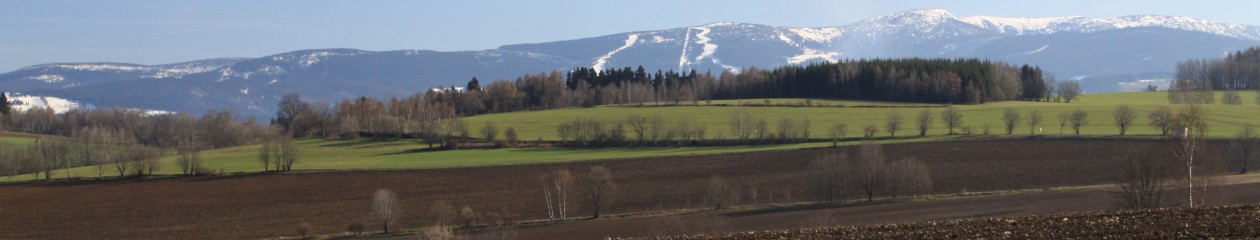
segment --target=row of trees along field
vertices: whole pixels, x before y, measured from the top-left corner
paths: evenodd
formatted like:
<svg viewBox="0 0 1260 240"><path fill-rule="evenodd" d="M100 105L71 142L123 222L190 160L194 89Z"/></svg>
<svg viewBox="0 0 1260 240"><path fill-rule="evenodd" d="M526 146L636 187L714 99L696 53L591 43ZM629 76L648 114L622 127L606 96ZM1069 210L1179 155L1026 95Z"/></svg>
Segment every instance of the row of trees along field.
<svg viewBox="0 0 1260 240"><path fill-rule="evenodd" d="M141 176L151 174L159 167L158 160L165 155L177 155L177 161L182 173L191 175L212 173L210 169L202 168L199 152L204 150L271 141L292 141L280 133L280 129L256 122L253 118L243 117L230 110L219 111L209 110L198 117L186 113L162 114L149 114L142 110L119 108L75 109L59 114L49 108L33 108L22 111L12 111L4 114L0 121L4 128L11 131L43 134L32 144L24 145L10 144L0 145L0 174L11 175L35 173L35 177L49 179L53 170L96 165L98 177L103 177L107 172L119 176Z"/></svg>
<svg viewBox="0 0 1260 240"><path fill-rule="evenodd" d="M1209 104L1216 103L1215 90L1221 90L1225 91L1220 103L1233 105L1242 104L1243 100L1235 91L1240 90L1260 90L1260 48L1254 47L1232 53L1221 59L1207 60L1191 60L1183 62L1177 64L1175 77L1169 89L1169 102L1177 104ZM1259 96L1256 103L1260 103Z"/></svg>
<svg viewBox="0 0 1260 240"><path fill-rule="evenodd" d="M579 68L565 74L553 71L549 74L525 75L513 81L501 80L484 85L475 77L460 91L454 87L433 89L428 94L432 101L446 104L462 115L614 104L675 104L705 100L767 98L823 98L910 102L970 104L1009 100L1052 101L1058 86L1052 76L1046 76L1039 67L1025 65L1020 67L977 59L915 59L861 60L786 66L768 70L749 68L736 72L726 71L715 77L712 73L660 71L649 73L641 66L637 68L605 69Z"/></svg>
<svg viewBox="0 0 1260 240"><path fill-rule="evenodd" d="M822 204L832 204L853 201L873 201L877 198L900 199L931 193L933 189L932 174L926 163L913 157L891 161L884 155L882 146L874 144L863 144L851 151L843 150L828 151L813 157L810 168L795 181L807 186L806 198ZM596 165L582 171L559 169L548 171L538 178L540 190L544 193L541 210L545 210L549 221L565 221L580 217L600 218L624 199L614 171L606 167ZM404 213L427 216L430 225L420 231L419 235L424 239L445 239L456 234L455 230L459 228L469 229L475 226L495 234L515 234L515 224L513 214L504 210L481 213L467 206L457 209L446 201L438 200L417 209L404 209L396 195L388 189L378 189L371 202L373 223L386 233L396 231L394 225ZM742 204L756 204L775 201L773 192L759 193L758 188L733 181L718 175L712 175L702 184L693 189L703 205L719 209ZM348 231L357 235L367 224L356 223L348 226ZM584 210L580 216L571 210ZM299 227L299 234L307 233ZM789 196L784 201L791 201Z"/></svg>

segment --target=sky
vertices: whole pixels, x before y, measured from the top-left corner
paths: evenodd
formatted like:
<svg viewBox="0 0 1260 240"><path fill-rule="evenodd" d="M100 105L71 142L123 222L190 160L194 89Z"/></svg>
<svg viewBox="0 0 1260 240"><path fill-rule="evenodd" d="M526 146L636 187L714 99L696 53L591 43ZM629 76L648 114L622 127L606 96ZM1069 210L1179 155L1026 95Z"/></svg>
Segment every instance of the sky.
<svg viewBox="0 0 1260 240"><path fill-rule="evenodd" d="M412 1L356 0L352 1L244 0L189 1L175 0L117 0L105 1L33 0L0 0L0 73L36 64L59 62L118 62L144 64L160 64L223 57L259 57L296 50L324 48L351 48L376 51L411 49L450 51L491 49L508 44L559 41L635 31L667 29L724 21L783 26L813 27L846 25L870 17L912 9L935 8L945 9L957 16L981 15L1011 17L1083 16L1092 17L1113 17L1144 14L1186 16L1220 22L1260 25L1259 1L1106 1L1092 0L1032 1L986 0L964 1L782 1L710 0L680 1L652 0L621 1L577 0L541 1Z"/></svg>

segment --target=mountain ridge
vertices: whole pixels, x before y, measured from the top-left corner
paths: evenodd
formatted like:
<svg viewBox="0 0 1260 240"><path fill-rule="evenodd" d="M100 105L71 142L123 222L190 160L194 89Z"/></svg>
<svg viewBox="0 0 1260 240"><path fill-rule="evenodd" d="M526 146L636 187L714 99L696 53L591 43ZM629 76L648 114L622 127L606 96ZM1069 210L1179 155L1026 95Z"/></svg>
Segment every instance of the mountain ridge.
<svg viewBox="0 0 1260 240"><path fill-rule="evenodd" d="M1169 76L1175 61L1213 57L1260 43L1260 28L1248 25L1222 23L1177 16L1138 15L1110 18L1068 16L1041 18L974 16L958 17L943 9L917 9L866 18L855 23L829 27L788 27L736 22L717 22L677 28L619 33L568 40L504 45L493 49L461 51L402 50L371 51L348 48L304 49L253 58L218 58L168 64L148 65L120 63L55 63L35 65L0 75L0 89L44 96L53 96L99 106L124 106L151 109L199 112L211 108L232 108L248 115L269 115L282 94L298 92L309 100L330 102L362 96L382 97L404 96L435 87L458 86L474 76L485 80L512 79L521 74L566 71L579 67L616 68L630 66L679 71L738 71L747 67L771 68L784 65L866 58L984 58L1016 64L1040 65L1061 76L1084 76L1090 91L1114 91L1113 83L1089 82L1089 77L1122 75ZM1132 43L1157 42L1163 46ZM1167 50L1165 46L1177 46L1179 50ZM1162 39L1144 39L1155 35Z"/></svg>

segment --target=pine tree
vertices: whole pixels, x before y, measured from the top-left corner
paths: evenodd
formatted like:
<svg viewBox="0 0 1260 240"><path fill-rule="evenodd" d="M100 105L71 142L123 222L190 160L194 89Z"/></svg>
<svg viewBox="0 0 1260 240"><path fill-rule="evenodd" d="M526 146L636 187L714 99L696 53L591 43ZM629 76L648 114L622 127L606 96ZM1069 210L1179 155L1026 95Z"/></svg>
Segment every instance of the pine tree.
<svg viewBox="0 0 1260 240"><path fill-rule="evenodd" d="M7 97L7 93L3 92L0 92L0 114L9 115L11 111L11 105Z"/></svg>
<svg viewBox="0 0 1260 240"><path fill-rule="evenodd" d="M480 85L479 80L475 77L473 77L467 84L466 88L464 89L467 91L481 91L482 89Z"/></svg>

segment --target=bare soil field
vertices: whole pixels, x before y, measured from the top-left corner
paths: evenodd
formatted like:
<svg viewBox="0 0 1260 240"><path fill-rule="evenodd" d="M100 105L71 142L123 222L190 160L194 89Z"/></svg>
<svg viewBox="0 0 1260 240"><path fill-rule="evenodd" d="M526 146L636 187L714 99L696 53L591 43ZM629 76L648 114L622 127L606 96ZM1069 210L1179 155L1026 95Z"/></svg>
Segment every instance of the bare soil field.
<svg viewBox="0 0 1260 240"><path fill-rule="evenodd" d="M1083 189L1040 191L1013 194L936 200L843 205L839 206L810 206L698 213L678 215L596 220L570 224L562 224L520 228L517 234L522 239L595 239L611 237L627 237L681 239L820 239L845 238L910 239L933 238L972 238L1061 236L1077 237L1139 234L1159 228L1117 230L1106 233L1107 228L1074 230L1070 228L1052 229L1060 232L1039 232L1024 228L1034 225L1010 225L1012 229L1000 228L1005 225L986 226L970 222L997 221L993 218L1013 218L1035 216L1055 216L1065 214L1114 210L1114 198L1108 189L1087 188ZM1215 201L1222 204L1260 204L1260 184L1253 181L1216 187L1226 193ZM1170 192L1167 204L1171 206L1183 206L1184 202L1176 192ZM1003 231L1012 231L1020 235L1002 236ZM1259 218L1241 222L1256 224ZM1167 221L1183 221L1176 217ZM1142 236L1137 238L1150 238L1155 236ZM937 225L949 227L930 228Z"/></svg>
<svg viewBox="0 0 1260 240"><path fill-rule="evenodd" d="M702 199L709 176L721 175L743 191L742 204L808 201L803 176L813 156L832 149L797 150L719 155L578 162L558 164L415 170L324 172L299 173L14 184L0 187L0 238L100 239L127 239L210 238L214 239L269 238L295 235L294 230L300 223L309 223L316 234L342 233L351 223L364 223L371 232L380 229L369 216L372 192L384 187L398 193L404 214L397 227L414 228L430 225L426 212L434 201L443 200L458 208L467 206L481 213L484 221L542 219L547 217L539 176L557 169L567 169L581 175L591 166L601 165L611 169L622 192L608 210L613 213L643 212L669 209L706 207ZM936 194L1097 184L1106 182L1110 164L1125 154L1147 146L1148 141L1118 140L1008 140L990 141L918 143L885 145L890 160L913 156L925 161L931 168ZM579 197L570 197L571 215L584 216L590 213ZM935 211L952 211L946 206Z"/></svg>
<svg viewBox="0 0 1260 240"><path fill-rule="evenodd" d="M1044 239L1105 238L1134 239L1204 239L1223 238L1227 239L1260 238L1260 205L1237 205L1229 206L1189 209L1168 208L1164 209L1116 211L1051 215L1011 218L985 218L954 221L928 222L859 227L840 227L736 233L666 237L653 239L1027 239L1031 238Z"/></svg>

